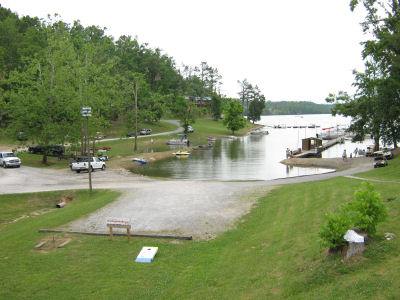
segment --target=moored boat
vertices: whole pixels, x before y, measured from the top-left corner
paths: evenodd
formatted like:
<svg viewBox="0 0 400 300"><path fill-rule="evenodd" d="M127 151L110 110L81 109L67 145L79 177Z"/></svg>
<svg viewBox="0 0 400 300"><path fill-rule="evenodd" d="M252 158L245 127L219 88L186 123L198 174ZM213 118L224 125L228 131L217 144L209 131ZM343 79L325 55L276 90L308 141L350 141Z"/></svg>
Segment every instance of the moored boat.
<svg viewBox="0 0 400 300"><path fill-rule="evenodd" d="M174 154L172 155L179 156L189 156L191 153L187 151L184 151L180 150L171 154Z"/></svg>
<svg viewBox="0 0 400 300"><path fill-rule="evenodd" d="M147 162L148 161L143 158L133 158L132 161L141 163L142 164L146 164Z"/></svg>

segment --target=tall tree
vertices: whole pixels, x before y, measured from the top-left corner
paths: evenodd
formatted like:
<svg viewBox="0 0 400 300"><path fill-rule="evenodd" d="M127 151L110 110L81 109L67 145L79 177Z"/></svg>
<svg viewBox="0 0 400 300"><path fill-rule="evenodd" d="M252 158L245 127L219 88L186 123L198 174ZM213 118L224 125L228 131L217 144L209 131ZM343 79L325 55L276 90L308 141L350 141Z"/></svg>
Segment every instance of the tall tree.
<svg viewBox="0 0 400 300"><path fill-rule="evenodd" d="M223 101L222 97L215 93L212 95L211 108L211 112L214 120L216 120L216 121L220 119L223 109Z"/></svg>
<svg viewBox="0 0 400 300"><path fill-rule="evenodd" d="M246 80L248 79L244 79L241 81L238 80L237 82L240 86L239 97L240 100L242 105L247 108L246 112L244 111L243 110L243 114L247 113L250 95L252 89L252 85Z"/></svg>
<svg viewBox="0 0 400 300"><path fill-rule="evenodd" d="M243 107L240 103L240 102L234 99L230 99L226 108L223 122L227 127L227 128L231 130L233 135L237 130L238 130L245 127L246 125L246 120L242 115L243 111Z"/></svg>
<svg viewBox="0 0 400 300"><path fill-rule="evenodd" d="M397 142L400 138L400 132L398 128L400 124L400 111L399 107L400 101L400 53L400 12L398 0L383 1L371 0L350 0L350 7L353 11L361 2L367 13L361 29L365 32L369 32L372 38L363 43L364 47L362 54L365 61L365 71L361 73L354 70L357 93L352 97L342 94L338 96L330 95L326 101L331 102L335 101L333 112L353 117L353 122L350 129L356 133L356 140L362 139L366 133L372 134L375 141L375 147L377 151L381 139L386 143L392 143L397 147Z"/></svg>
<svg viewBox="0 0 400 300"><path fill-rule="evenodd" d="M175 100L173 110L178 117L181 122L181 123L184 128L184 133L188 135L188 127L195 122L195 115L196 109L195 105L191 102L190 102L184 97L180 95L178 95Z"/></svg>
<svg viewBox="0 0 400 300"><path fill-rule="evenodd" d="M75 131L80 109L79 106L77 91L73 74L73 67L76 55L72 44L68 37L68 28L61 22L46 26L48 45L37 59L33 59L23 70L10 72L9 84L14 88L9 92L10 100L9 106L13 121L10 128L16 131L24 130L33 140L48 146L51 142L56 142L60 143L64 141L65 137ZM43 162L47 163L47 153L44 153Z"/></svg>
<svg viewBox="0 0 400 300"><path fill-rule="evenodd" d="M248 120L252 121L254 123L253 124L261 119L261 114L265 107L265 96L261 94L257 93L254 98L250 103L249 105L248 116L247 115Z"/></svg>

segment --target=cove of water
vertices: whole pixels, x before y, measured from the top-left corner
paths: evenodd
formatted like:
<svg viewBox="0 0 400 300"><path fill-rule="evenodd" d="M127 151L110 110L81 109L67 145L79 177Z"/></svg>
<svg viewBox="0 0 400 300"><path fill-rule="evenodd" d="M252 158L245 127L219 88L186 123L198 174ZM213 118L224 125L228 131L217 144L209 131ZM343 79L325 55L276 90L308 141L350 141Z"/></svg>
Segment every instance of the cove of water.
<svg viewBox="0 0 400 300"><path fill-rule="evenodd" d="M286 115L284 116L263 116L259 124L264 125L270 135L250 135L233 139L218 139L212 149L192 151L190 157L174 157L134 168L134 172L149 176L165 177L181 179L210 180L265 180L323 173L334 171L330 169L318 168L288 167L279 162L285 158L285 148L294 149L301 148L301 139L308 137L315 136L327 127L348 126L350 123L350 119L339 116L334 117L330 115ZM349 153L353 152L355 148L364 149L373 142L368 140L363 143L354 143L350 141L334 146L323 152L322 157L340 157L344 149ZM314 125L320 128L272 128L277 125L283 127L296 126L300 127Z"/></svg>

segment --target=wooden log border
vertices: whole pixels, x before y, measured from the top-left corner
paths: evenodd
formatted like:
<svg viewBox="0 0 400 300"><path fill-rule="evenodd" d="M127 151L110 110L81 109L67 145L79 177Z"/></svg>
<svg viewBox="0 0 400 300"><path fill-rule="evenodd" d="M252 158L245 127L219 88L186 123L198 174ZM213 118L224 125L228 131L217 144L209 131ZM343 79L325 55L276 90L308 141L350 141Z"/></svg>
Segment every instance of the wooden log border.
<svg viewBox="0 0 400 300"><path fill-rule="evenodd" d="M130 236L135 237L141 237L158 238L177 239L188 240L192 240L192 236L185 236L165 235L161 235L141 234L136 234L130 233ZM82 235L104 236L109 236L109 233L103 233L85 232L71 231L59 230L43 229L39 229L39 232L58 233L83 234ZM113 233L114 236L126 236L126 233Z"/></svg>

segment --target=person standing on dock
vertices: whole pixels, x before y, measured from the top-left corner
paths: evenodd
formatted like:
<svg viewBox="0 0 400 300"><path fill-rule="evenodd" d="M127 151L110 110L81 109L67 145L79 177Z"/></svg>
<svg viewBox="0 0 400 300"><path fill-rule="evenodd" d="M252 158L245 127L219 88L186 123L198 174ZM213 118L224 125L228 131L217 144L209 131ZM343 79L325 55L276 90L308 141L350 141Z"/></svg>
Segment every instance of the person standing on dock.
<svg viewBox="0 0 400 300"><path fill-rule="evenodd" d="M344 160L347 160L347 156L346 149L345 148L342 155L342 159Z"/></svg>
<svg viewBox="0 0 400 300"><path fill-rule="evenodd" d="M354 157L356 157L358 153L358 146L354 151Z"/></svg>
<svg viewBox="0 0 400 300"><path fill-rule="evenodd" d="M287 148L286 151L286 157L287 159L291 157L291 154L289 148Z"/></svg>

